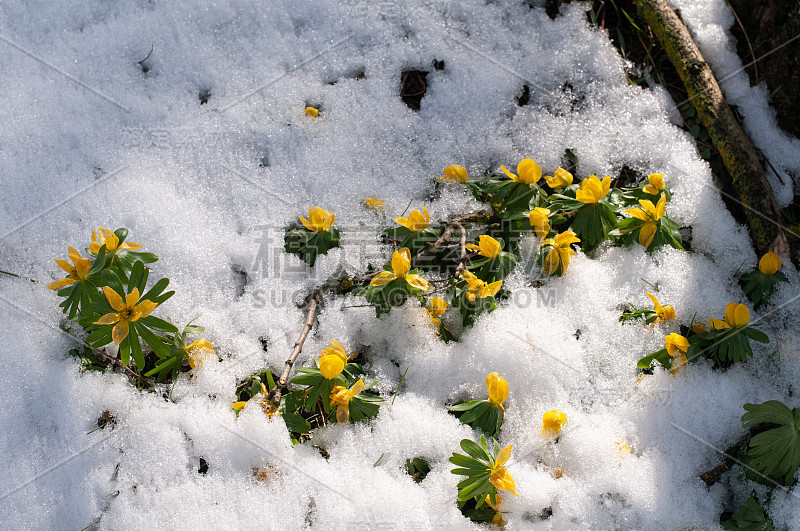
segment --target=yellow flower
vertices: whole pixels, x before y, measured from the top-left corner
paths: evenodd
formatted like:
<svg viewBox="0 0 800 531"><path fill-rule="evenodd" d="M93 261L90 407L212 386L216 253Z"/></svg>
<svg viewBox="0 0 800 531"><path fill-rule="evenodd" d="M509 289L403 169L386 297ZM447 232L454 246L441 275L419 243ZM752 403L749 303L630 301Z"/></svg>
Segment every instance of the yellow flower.
<svg viewBox="0 0 800 531"><path fill-rule="evenodd" d="M444 175L438 177L438 180L445 182L458 183L462 184L467 182L468 177L467 170L463 167L459 165L454 164L454 165L449 166L443 170Z"/></svg>
<svg viewBox="0 0 800 531"><path fill-rule="evenodd" d="M750 314L748 309L744 304L729 303L726 307L724 317L724 321L711 318L708 321L713 329L720 330L730 328L734 328L747 325L750 320Z"/></svg>
<svg viewBox="0 0 800 531"><path fill-rule="evenodd" d="M508 393L508 382L496 372L492 372L486 376L486 384L488 391L489 400L493 405L498 407L504 411L503 402L507 399Z"/></svg>
<svg viewBox="0 0 800 531"><path fill-rule="evenodd" d="M335 340L330 341L331 346L321 351L318 363L321 373L327 380L332 380L340 375L348 360L353 358L358 355L354 353L348 356L343 346Z"/></svg>
<svg viewBox="0 0 800 531"><path fill-rule="evenodd" d="M772 252L768 252L760 259L758 267L762 274L768 275L772 275L778 271L782 267L782 263L780 259Z"/></svg>
<svg viewBox="0 0 800 531"><path fill-rule="evenodd" d="M374 277L370 283L371 286L380 286L388 283L396 279L403 279L412 287L425 291L429 290L429 284L422 276L415 274L408 274L410 267L410 252L408 248L403 248L393 253L391 264L393 272L383 271Z"/></svg>
<svg viewBox="0 0 800 531"><path fill-rule="evenodd" d="M309 207L309 217L310 221L302 216L298 217L306 229L315 232L326 231L334 224L335 216L332 211L326 211L319 207Z"/></svg>
<svg viewBox="0 0 800 531"><path fill-rule="evenodd" d="M349 402L364 389L364 384L362 379L359 379L349 390L343 386L333 386L330 396L330 406L337 405L336 418L338 423L349 422Z"/></svg>
<svg viewBox="0 0 800 531"><path fill-rule="evenodd" d="M185 351L187 355L189 364L192 369L199 365L202 365L207 357L211 355L215 355L214 346L210 341L204 339L200 339L195 341L186 347Z"/></svg>
<svg viewBox="0 0 800 531"><path fill-rule="evenodd" d="M542 435L545 436L549 433L552 437L558 434L566 423L567 419L566 415L562 412L558 410L551 410L543 414L543 422Z"/></svg>
<svg viewBox="0 0 800 531"><path fill-rule="evenodd" d="M492 519L491 523L500 527L504 527L506 523L503 519L499 508L502 502L500 494L496 492L496 504L491 504L491 498L489 494L486 495L485 502L488 506L492 508L496 513Z"/></svg>
<svg viewBox="0 0 800 531"><path fill-rule="evenodd" d="M115 345L119 345L127 336L129 332L129 324L147 316L156 308L157 303L147 300L139 300L140 296L138 288L134 288L132 292L126 296L124 300L118 293L108 286L104 286L103 291L107 300L116 313L109 313L104 315L97 321L93 324L102 325L109 325L114 324L112 332L112 339Z"/></svg>
<svg viewBox="0 0 800 531"><path fill-rule="evenodd" d="M672 333L665 336L665 347L667 351L670 356L675 357L675 351L680 351L686 353L689 347L688 339L681 335L676 333Z"/></svg>
<svg viewBox="0 0 800 531"><path fill-rule="evenodd" d="M518 164L517 169L518 176L506 170L505 166L501 165L501 170L511 179L518 182L529 185L538 182L542 176L542 171L540 166L536 162L529 158L525 158Z"/></svg>
<svg viewBox="0 0 800 531"><path fill-rule="evenodd" d="M429 314L434 325L438 325L440 321L439 317L446 311L448 304L444 299L436 297L429 298L429 306L427 309L428 314Z"/></svg>
<svg viewBox="0 0 800 531"><path fill-rule="evenodd" d="M550 233L550 227L549 216L551 212L548 208L536 207L529 212L529 218L530 226L532 227L539 238L544 238Z"/></svg>
<svg viewBox="0 0 800 531"><path fill-rule="evenodd" d="M474 302L478 298L493 297L499 291L502 286L503 281L499 280L488 284L478 278L467 270L465 269L461 271L462 277L467 281L468 290L465 295L468 300Z"/></svg>
<svg viewBox="0 0 800 531"><path fill-rule="evenodd" d="M654 305L654 310L658 316L658 320L665 321L675 318L675 313L674 309L672 305L666 306L662 306L657 299L652 293L648 292L645 294L650 298Z"/></svg>
<svg viewBox="0 0 800 531"><path fill-rule="evenodd" d="M608 194L610 187L610 177L606 176L602 181L592 174L591 176L584 179L581 183L581 189L577 190L576 195L577 201L587 204L597 203Z"/></svg>
<svg viewBox="0 0 800 531"><path fill-rule="evenodd" d="M377 198L369 198L365 200L365 206L371 209L376 211L380 211L384 210L384 205L381 199Z"/></svg>
<svg viewBox="0 0 800 531"><path fill-rule="evenodd" d="M547 274L553 275L561 265L562 269L562 274L566 273L570 257L577 254L572 248L571 244L580 242L580 240L573 231L568 231L558 234L553 238L546 239L540 244L543 246L548 245L552 246L544 261L544 269Z"/></svg>
<svg viewBox="0 0 800 531"><path fill-rule="evenodd" d="M472 251L478 251L483 256L492 259L498 256L502 250L500 243L492 237L487 235L479 235L479 245L471 244L467 244L466 248Z"/></svg>
<svg viewBox="0 0 800 531"><path fill-rule="evenodd" d="M262 382L260 393L253 397L249 400L256 400L259 404L264 412L270 419L274 416L279 416L280 414L278 408L268 398L268 392L266 387ZM239 401L233 403L231 407L236 411L240 411L244 409L249 402L250 401Z"/></svg>
<svg viewBox="0 0 800 531"><path fill-rule="evenodd" d="M408 217L397 217L394 221L400 225L414 232L420 231L428 228L430 219L429 213L424 205L423 207L424 214L416 209L411 212Z"/></svg>
<svg viewBox="0 0 800 531"><path fill-rule="evenodd" d="M135 250L143 248L141 244L132 242L123 242L120 246L119 239L116 234L105 227L99 227L97 232L93 231L92 234L92 242L89 247L90 253L97 254L102 246L106 244L106 253L108 254L113 253L119 249Z"/></svg>
<svg viewBox="0 0 800 531"><path fill-rule="evenodd" d="M549 187L553 189L567 187L573 183L573 176L569 171L559 168L555 171L553 176L545 176L545 179Z"/></svg>
<svg viewBox="0 0 800 531"><path fill-rule="evenodd" d="M305 115L308 116L316 118L319 114L319 110L316 108L309 106L307 106L304 111Z"/></svg>
<svg viewBox="0 0 800 531"><path fill-rule="evenodd" d="M519 497L516 491L516 486L513 478L504 465L508 461L513 445L509 445L500 450L491 469L490 482L497 490L505 490Z"/></svg>
<svg viewBox="0 0 800 531"><path fill-rule="evenodd" d="M649 184L644 187L644 192L653 195L659 195L660 191L665 188L665 184L663 178L665 174L650 174L648 177Z"/></svg>
<svg viewBox="0 0 800 531"><path fill-rule="evenodd" d="M666 196L662 193L659 200L655 206L650 200L638 200L642 208L634 208L626 210L626 213L637 219L647 222L640 230L639 237L639 243L646 248L650 246L654 238L658 225L656 222L665 214Z"/></svg>
<svg viewBox="0 0 800 531"><path fill-rule="evenodd" d="M60 268L67 272L68 276L50 283L46 287L52 290L56 290L84 279L90 270L91 262L89 258L82 258L77 250L70 246L68 249L68 256L74 265L70 265L67 261L59 259L54 259Z"/></svg>
<svg viewBox="0 0 800 531"><path fill-rule="evenodd" d="M708 326L701 322L697 322L697 323L692 324L690 328L694 333L698 334L706 332Z"/></svg>
<svg viewBox="0 0 800 531"><path fill-rule="evenodd" d="M685 353L682 352L673 358L670 369L670 373L674 375L680 371L686 366L688 361Z"/></svg>

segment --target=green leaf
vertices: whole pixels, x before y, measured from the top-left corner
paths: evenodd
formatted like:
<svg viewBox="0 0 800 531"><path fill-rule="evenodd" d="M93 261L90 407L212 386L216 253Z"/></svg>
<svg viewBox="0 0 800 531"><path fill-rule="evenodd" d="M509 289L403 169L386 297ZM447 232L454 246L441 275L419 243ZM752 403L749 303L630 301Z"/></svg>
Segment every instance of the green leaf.
<svg viewBox="0 0 800 531"><path fill-rule="evenodd" d="M671 365L671 361L672 357L668 354L668 351L664 348L651 353L637 361L637 367L641 369L649 369L653 361L656 361L666 368L669 369Z"/></svg>
<svg viewBox="0 0 800 531"><path fill-rule="evenodd" d="M290 432L302 434L309 433L312 428L310 424L306 419L299 415L294 413L285 413L281 415L285 423L287 428Z"/></svg>
<svg viewBox="0 0 800 531"><path fill-rule="evenodd" d="M793 484L794 476L800 465L800 409L796 408L791 410L784 404L775 400L757 404L745 404L744 409L748 411L742 416L743 426L747 427L761 423L773 424L777 426L755 435L751 440L748 453L752 459L751 466L768 476L781 480L787 485Z"/></svg>
<svg viewBox="0 0 800 531"><path fill-rule="evenodd" d="M469 439L463 439L460 443L461 448L471 456L476 459L480 460L491 461L491 456L475 442Z"/></svg>
<svg viewBox="0 0 800 531"><path fill-rule="evenodd" d="M746 500L732 516L732 519L722 522L721 525L725 530L734 531L771 531L775 528L772 520L768 518L764 511L754 498L751 497Z"/></svg>

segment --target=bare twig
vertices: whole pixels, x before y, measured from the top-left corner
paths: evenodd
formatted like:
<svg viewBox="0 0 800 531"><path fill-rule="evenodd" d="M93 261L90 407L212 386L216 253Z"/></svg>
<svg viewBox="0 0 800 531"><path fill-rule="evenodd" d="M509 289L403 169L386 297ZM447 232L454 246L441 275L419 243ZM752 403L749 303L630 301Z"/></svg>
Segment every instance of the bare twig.
<svg viewBox="0 0 800 531"><path fill-rule="evenodd" d="M43 282L27 277L10 272L2 270L0 270L0 274L3 274L29 281L33 283L36 283L43 284Z"/></svg>
<svg viewBox="0 0 800 531"><path fill-rule="evenodd" d="M305 323L300 335L294 345L294 347L288 359L286 360L284 369L274 387L268 394L268 399L277 405L280 403L281 391L287 384L291 370L298 356L302 351L304 343L313 326L313 322L315 317L318 304L318 294L314 292L308 300L308 308Z"/></svg>
<svg viewBox="0 0 800 531"><path fill-rule="evenodd" d="M150 51L145 58L138 62L137 64L141 65L142 64L151 56L154 50L154 44L151 44L151 49Z"/></svg>

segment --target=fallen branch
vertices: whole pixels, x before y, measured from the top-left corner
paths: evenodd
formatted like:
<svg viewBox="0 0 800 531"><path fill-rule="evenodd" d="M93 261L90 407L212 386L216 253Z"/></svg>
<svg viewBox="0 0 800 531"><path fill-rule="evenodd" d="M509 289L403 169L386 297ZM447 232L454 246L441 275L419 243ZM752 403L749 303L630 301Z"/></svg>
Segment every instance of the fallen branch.
<svg viewBox="0 0 800 531"><path fill-rule="evenodd" d="M280 403L281 395L281 389L286 387L293 366L298 356L302 351L304 343L313 326L313 322L315 317L318 304L319 293L313 293L308 300L308 308L305 323L300 335L296 341L289 357L286 361L284 369L275 386L268 394L268 399L277 405Z"/></svg>
<svg viewBox="0 0 800 531"><path fill-rule="evenodd" d="M788 241L778 206L755 149L739 124L727 103L709 65L705 61L685 25L666 0L634 0L642 17L649 26L677 71L700 120L708 130L711 138L732 178L733 184L745 209L746 218L757 252L772 251L783 258L789 258Z"/></svg>

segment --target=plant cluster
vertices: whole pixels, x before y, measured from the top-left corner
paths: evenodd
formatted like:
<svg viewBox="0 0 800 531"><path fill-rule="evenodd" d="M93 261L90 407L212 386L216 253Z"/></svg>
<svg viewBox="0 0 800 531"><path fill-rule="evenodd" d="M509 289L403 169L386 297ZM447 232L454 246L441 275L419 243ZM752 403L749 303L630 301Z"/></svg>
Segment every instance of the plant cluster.
<svg viewBox="0 0 800 531"><path fill-rule="evenodd" d="M84 350L75 352L85 367L96 370L105 369L101 358L118 359L123 366L131 366L131 358L139 376L144 378L157 375L159 382L171 375L173 379L181 369L184 361L192 368L201 363L206 356L214 353L212 343L203 339L188 343L188 335L201 333L205 328L189 323L180 333L173 323L151 314L173 295L175 291L165 291L169 283L168 278L161 278L148 289L151 269L145 265L155 263L159 258L153 253L141 251L142 244L126 241L129 231L123 227L113 231L100 226L97 231L92 232L91 242L85 250L85 257L73 247L68 247L68 257L72 263L56 258L56 262L68 275L51 283L47 287L65 299L59 304L66 315L80 324L87 333ZM112 343L118 348L119 357L114 357L99 349Z"/></svg>

